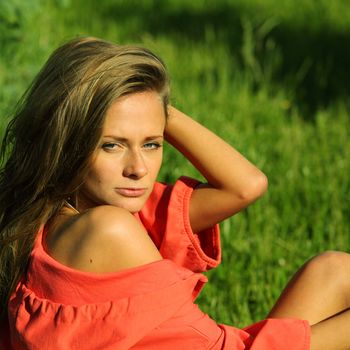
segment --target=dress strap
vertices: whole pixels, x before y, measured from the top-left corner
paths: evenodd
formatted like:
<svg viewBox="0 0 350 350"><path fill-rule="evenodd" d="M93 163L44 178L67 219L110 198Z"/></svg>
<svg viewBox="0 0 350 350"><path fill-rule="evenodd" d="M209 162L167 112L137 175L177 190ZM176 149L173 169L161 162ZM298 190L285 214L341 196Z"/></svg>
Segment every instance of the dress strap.
<svg viewBox="0 0 350 350"><path fill-rule="evenodd" d="M67 201L65 201L65 205L76 212L78 214L80 214L80 212L72 205Z"/></svg>

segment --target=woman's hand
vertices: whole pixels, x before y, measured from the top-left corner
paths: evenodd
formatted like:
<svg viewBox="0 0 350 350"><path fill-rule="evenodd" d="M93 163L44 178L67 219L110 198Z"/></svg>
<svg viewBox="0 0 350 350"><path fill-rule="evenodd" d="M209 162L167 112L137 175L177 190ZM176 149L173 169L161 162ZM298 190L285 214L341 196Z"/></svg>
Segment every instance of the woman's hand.
<svg viewBox="0 0 350 350"><path fill-rule="evenodd" d="M194 190L190 203L190 220L192 228L195 232L208 228L241 210L256 200L266 191L268 182L265 175L231 146L206 128L172 106L168 107L169 116L165 130L165 139L185 156L200 172L209 183L201 185Z"/></svg>

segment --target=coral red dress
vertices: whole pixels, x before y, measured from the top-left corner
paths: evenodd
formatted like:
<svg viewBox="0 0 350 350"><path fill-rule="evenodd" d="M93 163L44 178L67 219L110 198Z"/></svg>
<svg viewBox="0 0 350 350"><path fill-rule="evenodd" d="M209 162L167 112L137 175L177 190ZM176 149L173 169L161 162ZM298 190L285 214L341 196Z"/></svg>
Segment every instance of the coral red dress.
<svg viewBox="0 0 350 350"><path fill-rule="evenodd" d="M207 279L201 272L216 266L220 263L220 246L218 226L197 234L191 231L188 215L189 200L196 181L183 177L172 186L157 183L145 207L137 216L144 225L163 256L164 260L113 273L103 274L88 273L72 269L59 263L46 253L44 227L38 234L31 256L27 274L19 284L9 303L8 311L9 317L8 329L3 328L3 349L58 350L76 349L83 350L110 349L156 350L200 350L204 349L223 350L306 350L310 348L310 327L306 321L292 319L264 320L242 330L226 325L218 325L198 308L194 301Z"/></svg>

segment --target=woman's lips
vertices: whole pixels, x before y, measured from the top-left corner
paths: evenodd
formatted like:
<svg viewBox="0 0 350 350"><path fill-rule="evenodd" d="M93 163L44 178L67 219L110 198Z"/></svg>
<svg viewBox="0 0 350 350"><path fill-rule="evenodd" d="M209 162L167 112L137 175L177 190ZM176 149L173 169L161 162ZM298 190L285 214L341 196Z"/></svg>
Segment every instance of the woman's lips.
<svg viewBox="0 0 350 350"><path fill-rule="evenodd" d="M146 190L146 188L117 188L115 189L117 193L125 197L139 197L145 194Z"/></svg>

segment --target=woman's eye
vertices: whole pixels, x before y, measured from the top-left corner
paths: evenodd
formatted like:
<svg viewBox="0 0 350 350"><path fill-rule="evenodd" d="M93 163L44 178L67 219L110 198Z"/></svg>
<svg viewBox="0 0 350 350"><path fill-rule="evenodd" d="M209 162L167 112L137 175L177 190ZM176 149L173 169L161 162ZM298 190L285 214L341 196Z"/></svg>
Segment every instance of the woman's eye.
<svg viewBox="0 0 350 350"><path fill-rule="evenodd" d="M143 147L147 149L157 149L161 147L162 145L160 143L156 142L152 142L144 144L144 146Z"/></svg>
<svg viewBox="0 0 350 350"><path fill-rule="evenodd" d="M103 149L108 150L114 150L118 148L120 146L116 143L104 143L102 146Z"/></svg>

